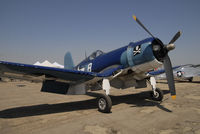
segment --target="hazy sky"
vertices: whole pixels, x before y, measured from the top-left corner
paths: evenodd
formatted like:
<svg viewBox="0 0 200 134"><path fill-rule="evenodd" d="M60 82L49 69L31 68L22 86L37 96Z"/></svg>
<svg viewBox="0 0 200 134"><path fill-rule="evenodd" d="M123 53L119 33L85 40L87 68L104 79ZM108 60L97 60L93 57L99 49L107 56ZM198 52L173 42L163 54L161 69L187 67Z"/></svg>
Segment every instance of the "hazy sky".
<svg viewBox="0 0 200 134"><path fill-rule="evenodd" d="M200 46L199 42L200 38L200 0L118 0L0 0L0 60L32 64L38 61L48 60L51 62L57 62L63 65L63 58L66 52L70 51L76 63L80 62L85 56L85 50L88 55L97 49L101 49L105 52L127 45L130 41L139 41L150 36L131 18L134 13L155 36L160 38L164 43L168 43L178 30L182 30L183 34L175 43L176 49L169 54L174 65L190 63L195 64L200 64Z"/></svg>

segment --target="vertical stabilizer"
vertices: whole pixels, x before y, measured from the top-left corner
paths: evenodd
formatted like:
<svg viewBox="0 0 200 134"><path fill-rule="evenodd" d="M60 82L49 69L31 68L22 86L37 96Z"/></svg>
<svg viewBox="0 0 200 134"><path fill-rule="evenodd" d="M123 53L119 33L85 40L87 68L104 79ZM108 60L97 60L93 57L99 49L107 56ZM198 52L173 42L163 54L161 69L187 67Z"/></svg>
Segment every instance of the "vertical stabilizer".
<svg viewBox="0 0 200 134"><path fill-rule="evenodd" d="M64 61L64 68L66 69L70 69L71 71L74 67L74 65L72 57L70 52L68 52L65 54Z"/></svg>

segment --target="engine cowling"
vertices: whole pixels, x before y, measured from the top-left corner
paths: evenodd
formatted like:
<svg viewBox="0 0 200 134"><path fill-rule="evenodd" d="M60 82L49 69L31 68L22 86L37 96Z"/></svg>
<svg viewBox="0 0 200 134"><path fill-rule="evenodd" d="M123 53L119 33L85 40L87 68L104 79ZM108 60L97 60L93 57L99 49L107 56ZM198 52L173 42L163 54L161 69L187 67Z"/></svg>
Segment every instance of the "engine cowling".
<svg viewBox="0 0 200 134"><path fill-rule="evenodd" d="M134 43L130 43L129 46L128 46L126 51L121 55L121 59L120 60L121 64L125 66L126 67L133 67L133 66L142 64L148 62L152 61L157 58L154 55L154 53L152 49L152 45L150 41L149 43L139 44L141 45L135 45Z"/></svg>

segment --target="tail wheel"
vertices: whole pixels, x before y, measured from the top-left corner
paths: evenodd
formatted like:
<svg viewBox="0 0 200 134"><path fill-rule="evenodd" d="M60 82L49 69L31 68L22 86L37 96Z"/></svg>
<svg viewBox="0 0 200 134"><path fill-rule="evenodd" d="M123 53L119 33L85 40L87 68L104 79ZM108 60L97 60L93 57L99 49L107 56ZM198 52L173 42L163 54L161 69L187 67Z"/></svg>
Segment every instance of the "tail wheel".
<svg viewBox="0 0 200 134"><path fill-rule="evenodd" d="M151 96L153 100L158 101L162 101L163 97L163 91L158 88L156 88L155 93L155 95L153 91L151 91Z"/></svg>
<svg viewBox="0 0 200 134"><path fill-rule="evenodd" d="M106 113L110 113L112 107L112 103L111 98L107 95L102 94L100 97L99 96L97 100L98 110L101 112Z"/></svg>

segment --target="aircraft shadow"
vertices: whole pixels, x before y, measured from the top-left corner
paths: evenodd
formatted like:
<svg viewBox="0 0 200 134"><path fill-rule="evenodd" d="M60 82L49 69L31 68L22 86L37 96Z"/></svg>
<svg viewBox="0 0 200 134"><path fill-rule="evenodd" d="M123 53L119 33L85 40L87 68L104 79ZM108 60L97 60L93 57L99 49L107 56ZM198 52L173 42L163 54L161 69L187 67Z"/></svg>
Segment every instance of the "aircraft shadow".
<svg viewBox="0 0 200 134"><path fill-rule="evenodd" d="M190 82L186 80L175 80L176 83L199 83L200 85L200 81L194 81ZM166 84L168 84L168 82L164 81L157 81L157 83Z"/></svg>
<svg viewBox="0 0 200 134"><path fill-rule="evenodd" d="M7 109L0 111L0 118L16 118L32 116L43 115L57 113L74 111L81 110L93 109L97 109L96 102L97 104L96 97L95 99L91 99L87 100L72 102L63 103L53 104L43 104L30 106L26 106L18 107ZM158 102L153 101L147 98L150 98L149 93L149 91L145 91L147 92L142 92L140 93L127 95L115 96L111 96L112 101L114 106L121 103L132 104L132 107L143 107L150 106L148 107L156 106L161 109L167 112L172 112L172 111L166 108L165 108ZM89 94L89 95L98 97L99 95L100 94L93 93ZM170 92L164 89L164 94L166 94Z"/></svg>
<svg viewBox="0 0 200 134"><path fill-rule="evenodd" d="M156 81L156 83L167 84L169 83L165 81Z"/></svg>
<svg viewBox="0 0 200 134"><path fill-rule="evenodd" d="M177 83L200 83L200 81L190 81L192 82L180 80L176 80Z"/></svg>

